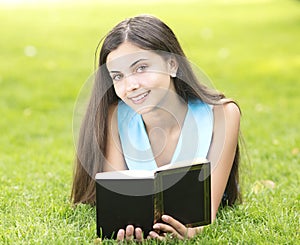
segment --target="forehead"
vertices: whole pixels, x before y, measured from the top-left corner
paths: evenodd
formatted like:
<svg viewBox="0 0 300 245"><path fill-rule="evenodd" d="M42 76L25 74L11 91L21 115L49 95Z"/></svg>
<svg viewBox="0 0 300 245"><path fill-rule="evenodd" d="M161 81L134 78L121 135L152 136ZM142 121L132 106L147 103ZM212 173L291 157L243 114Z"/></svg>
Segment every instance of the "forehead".
<svg viewBox="0 0 300 245"><path fill-rule="evenodd" d="M149 60L150 59L156 59L161 57L157 54L151 51L142 49L135 45L131 43L126 42L122 44L118 47L118 48L112 51L107 57L106 64L107 62L107 68L110 70L118 69L128 67L132 64L138 60L143 59Z"/></svg>

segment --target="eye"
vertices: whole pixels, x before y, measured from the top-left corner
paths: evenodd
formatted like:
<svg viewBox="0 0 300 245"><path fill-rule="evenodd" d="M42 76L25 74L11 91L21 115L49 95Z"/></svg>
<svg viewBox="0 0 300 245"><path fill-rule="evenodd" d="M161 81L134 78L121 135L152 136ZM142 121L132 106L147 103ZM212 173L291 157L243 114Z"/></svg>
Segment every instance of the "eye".
<svg viewBox="0 0 300 245"><path fill-rule="evenodd" d="M124 77L120 74L116 74L112 76L112 80L115 81L119 81Z"/></svg>
<svg viewBox="0 0 300 245"><path fill-rule="evenodd" d="M137 67L136 72L140 73L141 72L145 71L147 67L146 65L141 65Z"/></svg>

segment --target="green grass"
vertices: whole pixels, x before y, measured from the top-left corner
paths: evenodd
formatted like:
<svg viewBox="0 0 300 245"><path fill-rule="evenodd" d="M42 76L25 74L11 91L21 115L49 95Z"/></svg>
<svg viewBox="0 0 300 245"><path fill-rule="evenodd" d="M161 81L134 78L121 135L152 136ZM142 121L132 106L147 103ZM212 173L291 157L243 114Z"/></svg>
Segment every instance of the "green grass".
<svg viewBox="0 0 300 245"><path fill-rule="evenodd" d="M250 161L244 157L241 174L244 203L232 209L226 209L219 212L217 221L189 243L216 244L292 244L299 243L300 208L299 179L300 148L299 125L300 85L299 77L300 63L299 1L287 0L253 1L213 1L175 1L140 3L136 1L127 3L119 1L113 4L108 1L81 1L41 4L0 5L1 36L0 41L0 135L0 244L93 244L96 237L95 209L81 204L76 210L71 207L69 199L72 176L74 149L72 126L73 107L80 88L93 70L94 51L100 38L118 22L126 17L142 13L149 13L160 17L173 28L184 48L188 57L208 74L216 87L237 100L243 111L241 127ZM30 58L23 53L26 46L34 46L37 54ZM274 189L267 185L265 179L275 183Z"/></svg>

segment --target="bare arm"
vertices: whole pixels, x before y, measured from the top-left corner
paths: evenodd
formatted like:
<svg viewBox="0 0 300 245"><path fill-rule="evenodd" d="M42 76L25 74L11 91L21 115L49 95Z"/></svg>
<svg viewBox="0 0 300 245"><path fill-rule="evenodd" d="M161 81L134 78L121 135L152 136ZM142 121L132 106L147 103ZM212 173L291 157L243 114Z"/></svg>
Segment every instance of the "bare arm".
<svg viewBox="0 0 300 245"><path fill-rule="evenodd" d="M232 166L235 154L238 139L240 120L240 112L238 107L234 102L230 102L222 105L214 106L214 132L212 142L208 156L208 158L211 162L212 166L211 185L212 193L212 220L216 219L216 216L228 179Z"/></svg>
<svg viewBox="0 0 300 245"><path fill-rule="evenodd" d="M106 161L103 167L103 171L110 171L123 170L127 169L123 155L122 149L118 132L117 110L117 105L113 105L109 107L108 119L107 136L106 157Z"/></svg>

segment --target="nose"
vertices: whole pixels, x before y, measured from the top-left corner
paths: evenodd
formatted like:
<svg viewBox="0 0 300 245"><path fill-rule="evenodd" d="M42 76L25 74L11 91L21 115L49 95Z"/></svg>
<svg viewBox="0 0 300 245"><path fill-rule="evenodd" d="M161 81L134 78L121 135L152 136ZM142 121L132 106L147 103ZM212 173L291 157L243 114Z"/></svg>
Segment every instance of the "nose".
<svg viewBox="0 0 300 245"><path fill-rule="evenodd" d="M126 88L127 92L129 92L133 90L138 89L140 85L138 80L137 77L136 77L133 75L129 75L125 78Z"/></svg>

